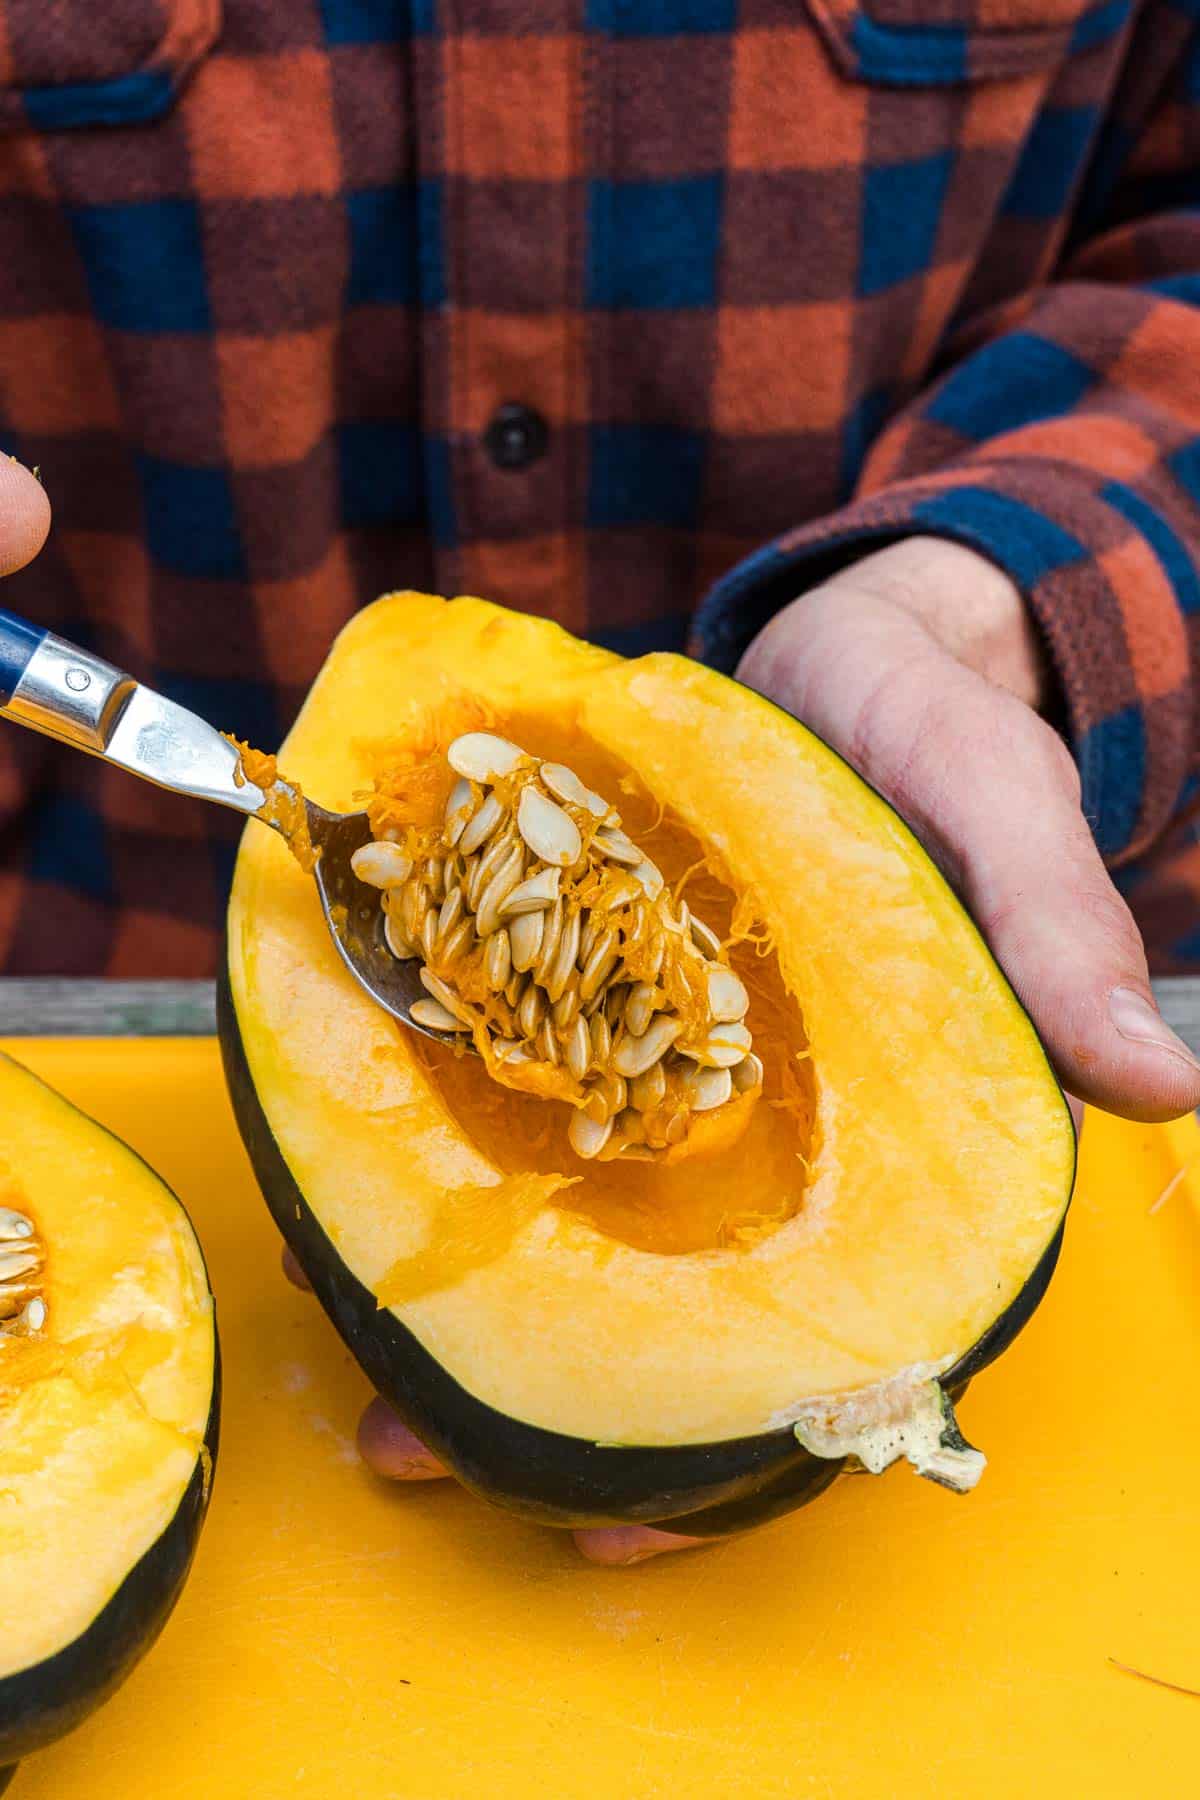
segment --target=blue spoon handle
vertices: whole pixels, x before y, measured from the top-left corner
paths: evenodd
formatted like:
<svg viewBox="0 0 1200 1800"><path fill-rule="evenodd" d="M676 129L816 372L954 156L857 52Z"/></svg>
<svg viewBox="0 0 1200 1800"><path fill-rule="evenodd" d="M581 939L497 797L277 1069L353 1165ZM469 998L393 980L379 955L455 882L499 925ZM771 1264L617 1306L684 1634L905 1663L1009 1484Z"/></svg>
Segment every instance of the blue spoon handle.
<svg viewBox="0 0 1200 1800"><path fill-rule="evenodd" d="M0 717L81 749L154 783L194 797L212 800L246 814L259 811L266 796L242 775L239 750L207 722L98 657L0 608Z"/></svg>
<svg viewBox="0 0 1200 1800"><path fill-rule="evenodd" d="M0 706L6 706L36 651L47 635L44 629L35 626L0 607Z"/></svg>

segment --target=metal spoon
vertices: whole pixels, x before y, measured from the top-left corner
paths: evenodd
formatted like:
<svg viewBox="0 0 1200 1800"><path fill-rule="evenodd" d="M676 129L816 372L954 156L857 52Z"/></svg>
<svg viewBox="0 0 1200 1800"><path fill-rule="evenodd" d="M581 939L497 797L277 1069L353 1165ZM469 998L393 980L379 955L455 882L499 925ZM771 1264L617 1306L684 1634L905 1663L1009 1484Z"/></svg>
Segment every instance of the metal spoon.
<svg viewBox="0 0 1200 1800"><path fill-rule="evenodd" d="M0 716L76 747L162 787L218 803L250 816L260 816L268 796L239 775L238 750L204 720L99 658L0 608ZM429 997L420 981L417 960L398 961L385 943L379 892L356 878L349 859L372 835L366 813L336 814L304 799L309 829L317 854L314 877L327 927L347 968L371 998L409 1028L440 1041L468 1042L466 1035L431 1031L411 1016L412 1003Z"/></svg>

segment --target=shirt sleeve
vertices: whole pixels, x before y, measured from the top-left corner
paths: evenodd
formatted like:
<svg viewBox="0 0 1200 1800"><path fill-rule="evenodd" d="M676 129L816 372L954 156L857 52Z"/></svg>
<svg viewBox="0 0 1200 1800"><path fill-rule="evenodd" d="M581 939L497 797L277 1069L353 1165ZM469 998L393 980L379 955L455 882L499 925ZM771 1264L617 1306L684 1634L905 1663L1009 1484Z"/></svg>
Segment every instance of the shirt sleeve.
<svg viewBox="0 0 1200 1800"><path fill-rule="evenodd" d="M1045 640L1065 700L1069 736L1082 776L1084 808L1103 854L1116 864L1138 854L1164 830L1179 806L1196 756L1200 612L1200 209L1200 75L1200 56L1193 38L1182 60L1178 82L1156 110L1119 182L1110 182L1101 224L1064 258L1059 278L959 335L950 370L893 419L873 445L850 501L839 511L781 536L732 569L707 596L696 616L692 647L706 660L730 672L754 635L781 606L860 555L907 534L943 535L972 547L1002 566L1022 591ZM1109 126L1108 145L1122 136L1118 119Z"/></svg>

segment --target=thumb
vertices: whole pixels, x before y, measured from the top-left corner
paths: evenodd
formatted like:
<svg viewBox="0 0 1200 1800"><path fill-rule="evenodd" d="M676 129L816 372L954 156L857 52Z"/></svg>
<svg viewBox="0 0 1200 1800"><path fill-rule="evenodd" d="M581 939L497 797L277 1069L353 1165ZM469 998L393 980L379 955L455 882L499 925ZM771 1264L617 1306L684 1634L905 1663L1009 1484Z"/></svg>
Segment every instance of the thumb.
<svg viewBox="0 0 1200 1800"><path fill-rule="evenodd" d="M785 613L763 633L742 664L741 677L806 721L871 782L910 824L962 896L1029 1015L1062 1082L1078 1097L1126 1117L1151 1121L1175 1117L1200 1105L1200 1064L1163 1021L1152 998L1143 946L1133 918L1107 874L1081 809L1078 771L1063 741L1028 706L952 656L912 617L868 603L811 604L790 621Z"/></svg>
<svg viewBox="0 0 1200 1800"><path fill-rule="evenodd" d="M1027 1011L1064 1085L1084 1100L1127 1118L1154 1121L1176 1117L1200 1105L1200 1063L1161 1018L1152 994L1143 944L1134 919L1108 876L1081 809L1078 772L1062 740L1020 702L948 658L933 705L926 707L918 750L898 776L896 799L954 877L962 896ZM977 772L961 780L945 777L953 766ZM935 817L926 797L935 796Z"/></svg>
<svg viewBox="0 0 1200 1800"><path fill-rule="evenodd" d="M51 515L49 502L41 485L31 472L14 459L0 456L0 575L7 575L23 567L33 559L41 548L49 531Z"/></svg>

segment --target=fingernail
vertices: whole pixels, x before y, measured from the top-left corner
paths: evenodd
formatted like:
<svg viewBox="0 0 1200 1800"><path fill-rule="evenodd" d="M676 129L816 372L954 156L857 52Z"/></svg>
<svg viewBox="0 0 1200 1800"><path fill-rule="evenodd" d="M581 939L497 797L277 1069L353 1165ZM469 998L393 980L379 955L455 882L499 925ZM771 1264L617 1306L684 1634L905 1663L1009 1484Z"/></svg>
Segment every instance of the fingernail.
<svg viewBox="0 0 1200 1800"><path fill-rule="evenodd" d="M1109 993L1109 1010L1112 1021L1118 1032L1128 1040L1161 1050L1185 1062L1194 1070L1200 1073L1200 1062L1180 1037L1170 1028L1150 1001L1134 990L1118 986Z"/></svg>

